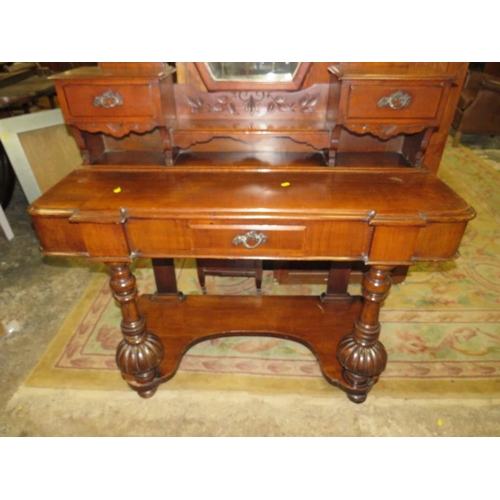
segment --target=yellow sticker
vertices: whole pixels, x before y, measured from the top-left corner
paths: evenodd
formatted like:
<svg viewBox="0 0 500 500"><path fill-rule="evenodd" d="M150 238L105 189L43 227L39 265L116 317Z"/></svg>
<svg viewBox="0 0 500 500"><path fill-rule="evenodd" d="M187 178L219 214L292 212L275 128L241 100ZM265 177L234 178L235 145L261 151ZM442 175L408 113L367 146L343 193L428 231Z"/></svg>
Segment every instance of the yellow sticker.
<svg viewBox="0 0 500 500"><path fill-rule="evenodd" d="M290 186L290 182L282 182L281 185L282 187L286 187Z"/></svg>
<svg viewBox="0 0 500 500"><path fill-rule="evenodd" d="M114 189L113 192L116 193L120 193L121 191L121 187L118 187Z"/></svg>
<svg viewBox="0 0 500 500"><path fill-rule="evenodd" d="M442 420L440 419L439 418L437 422L438 426L442 426L443 424Z"/></svg>

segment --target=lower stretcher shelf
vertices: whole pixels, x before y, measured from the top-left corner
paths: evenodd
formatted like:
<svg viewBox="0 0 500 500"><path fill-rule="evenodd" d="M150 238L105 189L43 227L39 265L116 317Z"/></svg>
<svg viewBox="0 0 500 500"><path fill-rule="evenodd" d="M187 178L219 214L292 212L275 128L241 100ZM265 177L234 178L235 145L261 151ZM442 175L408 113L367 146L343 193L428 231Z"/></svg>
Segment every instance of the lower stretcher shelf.
<svg viewBox="0 0 500 500"><path fill-rule="evenodd" d="M190 295L179 298L175 296L145 295L139 299L139 309L144 316L149 329L159 337L165 349L165 355L159 367L159 377L162 382L171 378L175 373L183 356L189 348L201 340L231 335L274 336L297 341L307 346L316 356L325 377L331 383L340 387L345 387L342 377L342 368L337 361L336 354L337 346L341 339L352 331L353 324L361 308L361 297L352 297L344 301L334 302L322 302L319 297L309 296L242 296Z"/></svg>

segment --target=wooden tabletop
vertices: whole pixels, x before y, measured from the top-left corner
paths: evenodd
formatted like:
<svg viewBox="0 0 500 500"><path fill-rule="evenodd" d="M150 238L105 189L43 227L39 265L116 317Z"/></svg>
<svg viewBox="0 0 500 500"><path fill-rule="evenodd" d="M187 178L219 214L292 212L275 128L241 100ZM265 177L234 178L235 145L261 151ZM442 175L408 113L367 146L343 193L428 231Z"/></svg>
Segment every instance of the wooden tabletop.
<svg viewBox="0 0 500 500"><path fill-rule="evenodd" d="M433 174L423 170L407 169L392 169L386 173L327 168L296 172L290 170L274 171L229 170L222 174L200 169L178 169L166 167L162 169L107 170L83 168L74 171L40 198L32 204L31 213L63 212L86 214L118 214L125 209L129 217L191 217L197 215L216 217L241 216L251 218L272 217L350 218L369 219L374 223L392 218L424 220L439 219L467 220L473 217L473 210L464 200Z"/></svg>

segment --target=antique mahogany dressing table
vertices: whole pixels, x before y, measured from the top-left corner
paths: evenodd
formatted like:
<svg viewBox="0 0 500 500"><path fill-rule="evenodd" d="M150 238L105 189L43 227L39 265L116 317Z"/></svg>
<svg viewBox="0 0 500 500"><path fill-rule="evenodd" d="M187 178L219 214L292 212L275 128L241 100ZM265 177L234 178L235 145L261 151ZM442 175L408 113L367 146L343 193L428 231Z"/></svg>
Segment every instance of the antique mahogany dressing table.
<svg viewBox="0 0 500 500"><path fill-rule="evenodd" d="M151 397L160 383L172 378L186 349L204 338L225 335L275 335L302 342L314 351L326 379L346 392L350 400L362 403L385 367L387 356L379 337L378 311L391 286L391 269L420 260L453 260L468 222L475 212L435 175L465 71L463 63L178 63L176 69L160 63L102 63L96 68L80 68L58 75L55 79L60 105L80 147L84 164L36 201L29 209L45 255L81 256L109 264L112 292L121 305L123 338L117 349L117 364L128 384L143 397ZM332 262L325 292L321 297L182 295L176 288L173 259L177 257L194 257L205 265L276 260ZM152 258L158 293L139 297L128 265L138 256ZM353 262L361 262L369 267L362 281L362 297L352 297L346 291Z"/></svg>

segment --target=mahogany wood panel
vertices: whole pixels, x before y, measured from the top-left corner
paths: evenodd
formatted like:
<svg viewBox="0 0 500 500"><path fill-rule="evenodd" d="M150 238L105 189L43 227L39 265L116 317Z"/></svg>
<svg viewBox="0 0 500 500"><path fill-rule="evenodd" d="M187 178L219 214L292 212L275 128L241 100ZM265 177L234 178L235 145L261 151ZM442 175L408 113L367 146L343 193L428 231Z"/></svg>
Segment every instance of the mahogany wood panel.
<svg viewBox="0 0 500 500"><path fill-rule="evenodd" d="M267 256L273 253L279 255L284 251L303 255L306 235L306 226L302 225L240 224L216 224L206 221L188 223L192 233L193 250L218 254L230 252L232 254L251 255L256 252L265 252ZM264 240L260 240L255 237L244 236L248 234L263 235ZM242 242L244 238L252 248L246 248ZM239 237L242 243L236 245L233 240Z"/></svg>
<svg viewBox="0 0 500 500"><path fill-rule="evenodd" d="M317 121L325 119L329 89L327 84L315 84L302 91L288 92L273 91L265 92L260 91L220 92L202 92L188 85L176 85L174 90L177 107L176 111L178 119L185 119L216 120L221 119L244 120L262 118L268 118L274 120L300 120Z"/></svg>
<svg viewBox="0 0 500 500"><path fill-rule="evenodd" d="M352 84L349 88L349 98L346 113L346 119L371 119L375 118L380 119L398 120L403 118L410 119L432 119L436 118L443 91L442 87L434 87L427 85L423 87L402 82L393 84L361 85ZM410 96L411 101L408 105L399 109L393 109L389 106L379 106L380 101L389 97L398 92Z"/></svg>
<svg viewBox="0 0 500 500"><path fill-rule="evenodd" d="M369 261L373 262L382 261L395 261L400 260L405 262L411 261L415 251L416 242L420 232L420 226L403 227L397 226L376 226L369 254Z"/></svg>
<svg viewBox="0 0 500 500"><path fill-rule="evenodd" d="M70 213L61 216L47 215L42 211L38 211L37 215L33 217L33 224L44 252L54 254L61 254L86 255L86 248L80 226L69 222Z"/></svg>
<svg viewBox="0 0 500 500"><path fill-rule="evenodd" d="M188 225L186 221L155 219L150 220L146 219L132 219L127 222L127 232L130 244L130 249L132 253L139 255L156 255L167 254L176 255L190 251L191 245Z"/></svg>
<svg viewBox="0 0 500 500"><path fill-rule="evenodd" d="M91 257L119 258L130 254L129 246L125 234L123 224L102 224L82 223L80 225L88 254Z"/></svg>
<svg viewBox="0 0 500 500"><path fill-rule="evenodd" d="M342 62L337 64L341 67L342 73L347 74L376 75L401 75L424 76L433 76L445 74L450 74L450 63L444 62Z"/></svg>
<svg viewBox="0 0 500 500"><path fill-rule="evenodd" d="M199 214L210 214L210 218L231 218L250 219L254 218L293 219L297 215L315 221L327 218L334 220L370 220L388 224L392 219L402 221L402 225L415 225L423 222L426 214L441 218L443 223L448 219L456 220L469 209L468 204L450 188L433 174L414 170L380 171L312 168L303 170L282 169L255 171L248 169L228 169L224 171L200 168L186 169L125 169L105 170L84 168L75 170L33 204L33 209L48 210L79 210L78 216L83 223L87 213L89 218L104 219L108 216L120 219L126 210L127 217L193 219Z"/></svg>
<svg viewBox="0 0 500 500"><path fill-rule="evenodd" d="M447 73L455 76L455 78L448 94L438 128L429 140L429 144L423 158L422 165L430 171L435 173L438 171L440 163L449 133L450 127L453 119L460 95L465 79L467 73L468 63L461 62L447 63Z"/></svg>
<svg viewBox="0 0 500 500"><path fill-rule="evenodd" d="M64 87L69 110L72 116L76 118L83 117L91 117L95 120L97 118L154 116L154 112L152 100L152 90L150 85L146 84L138 85L107 84L103 85L73 85ZM122 103L113 107L107 108L95 105L94 100L109 91L120 96L122 100Z"/></svg>
<svg viewBox="0 0 500 500"><path fill-rule="evenodd" d="M361 308L360 298L353 298L347 303L338 304L323 302L317 297L293 296L226 296L221 300L221 296L188 296L183 300L161 296L143 295L139 302L139 308L143 313L149 329L157 334L164 345L169 345L159 366L158 382L163 382L171 378L177 370L183 354L192 346L204 339L230 335L277 336L297 341L309 347L318 359L323 373L328 381L348 392L363 393L352 389L343 381L341 368L336 359L337 346L341 339L351 331L354 320Z"/></svg>
<svg viewBox="0 0 500 500"><path fill-rule="evenodd" d="M415 257L421 260L425 260L430 255L457 255L460 240L464 233L467 224L465 221L461 223L429 223L424 231L420 231L417 240L415 250ZM442 239L441 235L443 232L448 236Z"/></svg>

